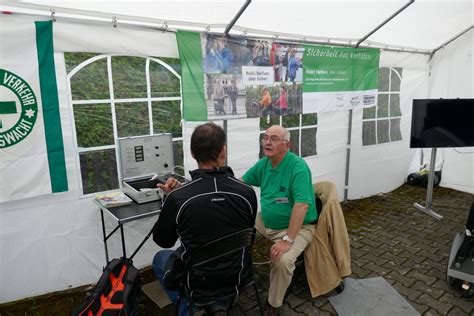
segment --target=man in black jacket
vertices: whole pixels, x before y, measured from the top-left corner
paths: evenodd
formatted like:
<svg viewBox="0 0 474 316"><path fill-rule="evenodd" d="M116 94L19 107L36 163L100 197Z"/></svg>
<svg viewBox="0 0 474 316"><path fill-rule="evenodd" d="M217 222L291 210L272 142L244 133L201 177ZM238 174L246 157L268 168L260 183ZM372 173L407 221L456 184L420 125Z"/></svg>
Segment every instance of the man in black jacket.
<svg viewBox="0 0 474 316"><path fill-rule="evenodd" d="M233 232L248 228L254 227L257 209L257 199L253 188L236 179L231 168L224 166L226 158L225 134L222 128L212 123L207 123L197 127L191 137L191 152L198 165L198 169L190 172L193 181L180 185L176 179L169 179L165 185L158 185L165 193L169 193L164 200L161 212L153 231L153 239L161 248L169 248L174 246L179 237L181 246L175 251L165 250L157 252L153 261L153 268L159 280L166 289L168 295L172 301L176 301L178 295L177 286L183 277L183 262L189 252L210 241ZM224 290L226 283L240 281L242 285L251 274L250 254L242 253L223 257L216 264L226 264L226 271L224 275L217 269L199 271L201 277L187 276L193 290L193 297L200 298L230 296L237 293L239 286L235 287L230 291ZM227 308L228 301L219 301L210 305L211 312L218 308ZM182 303L180 309L180 314L185 316L186 312ZM205 285L201 282L205 279Z"/></svg>

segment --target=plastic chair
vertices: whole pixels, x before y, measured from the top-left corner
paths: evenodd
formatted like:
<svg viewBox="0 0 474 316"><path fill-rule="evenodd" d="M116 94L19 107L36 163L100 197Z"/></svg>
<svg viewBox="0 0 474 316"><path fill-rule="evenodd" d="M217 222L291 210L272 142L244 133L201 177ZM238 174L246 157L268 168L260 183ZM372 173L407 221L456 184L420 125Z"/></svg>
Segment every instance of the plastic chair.
<svg viewBox="0 0 474 316"><path fill-rule="evenodd" d="M230 309L239 291L249 287L253 286L257 299L261 316L263 314L263 310L257 288L254 280L254 276L250 251L255 238L255 228L248 228L218 238L197 248L190 253L185 260L184 275L184 282L180 284L180 297L176 303L175 315L178 315L181 297L185 297L187 301L187 305L190 315L193 315L192 305L200 306L204 306L208 303L218 300L230 300L229 309ZM197 281L205 282L210 279L203 271L209 271L213 274L231 275L232 271L227 272L222 266L226 263L233 263L237 257L239 262L243 262L241 258L246 255L249 255L249 260L245 263L250 275L247 280L241 280L240 273L235 283L231 284L224 288L222 284L223 280L222 278L220 284L207 284L213 289L223 292L227 289L232 294L224 296L212 297L200 297L196 298L194 295L199 289L190 288L191 279L201 278ZM213 265L220 259L220 266ZM232 254L236 255L226 258L222 258ZM232 279L226 277L225 280ZM246 282L241 285L240 282ZM240 271L246 270L241 268ZM222 259L225 261L223 265ZM240 257L239 252L242 254Z"/></svg>

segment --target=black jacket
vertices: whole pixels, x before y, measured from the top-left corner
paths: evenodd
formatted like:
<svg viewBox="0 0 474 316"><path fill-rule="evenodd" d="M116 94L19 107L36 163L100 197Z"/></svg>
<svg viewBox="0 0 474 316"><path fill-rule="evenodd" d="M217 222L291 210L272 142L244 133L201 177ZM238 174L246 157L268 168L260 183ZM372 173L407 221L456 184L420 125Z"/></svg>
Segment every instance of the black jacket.
<svg viewBox="0 0 474 316"><path fill-rule="evenodd" d="M172 277L169 272L165 276L165 283L171 290L176 280L167 280L168 275L173 278L182 277L181 262L173 262L179 257L184 262L187 253L210 241L233 232L254 226L257 209L257 199L253 188L236 179L231 168L225 167L215 170L208 170L200 169L190 172L192 181L183 185L173 191L165 198L159 218L153 229L153 239L160 247L171 248L180 237L181 246L169 260L173 261L166 265L172 268ZM196 279L194 284L190 284L195 291L196 296L213 296L232 294L219 291L225 286L224 281L233 282L237 279L245 280L250 274L250 254L244 254L244 262L241 255L233 253L234 258L224 257L222 258L220 267L212 267L207 271L200 271L199 279L207 281L203 283ZM229 269L223 276L218 268L225 265ZM229 266L229 258L232 263ZM235 278L229 277L234 274Z"/></svg>

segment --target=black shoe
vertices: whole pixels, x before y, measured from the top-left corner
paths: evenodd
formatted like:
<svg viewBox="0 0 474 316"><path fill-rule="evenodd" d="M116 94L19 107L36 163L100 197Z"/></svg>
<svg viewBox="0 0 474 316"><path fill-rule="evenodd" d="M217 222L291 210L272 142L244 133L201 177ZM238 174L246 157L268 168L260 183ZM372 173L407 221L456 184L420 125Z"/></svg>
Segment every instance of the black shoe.
<svg viewBox="0 0 474 316"><path fill-rule="evenodd" d="M344 291L344 285L342 280L340 283L340 284L333 289L331 291L324 295L324 297L330 297L338 295Z"/></svg>
<svg viewBox="0 0 474 316"><path fill-rule="evenodd" d="M215 316L226 316L227 314L227 309L225 308L221 308L211 311L210 315Z"/></svg>
<svg viewBox="0 0 474 316"><path fill-rule="evenodd" d="M228 309L226 305L209 304L209 305L202 306L196 307L194 304L194 311L193 316L205 316L209 315L218 316L226 316L227 314Z"/></svg>

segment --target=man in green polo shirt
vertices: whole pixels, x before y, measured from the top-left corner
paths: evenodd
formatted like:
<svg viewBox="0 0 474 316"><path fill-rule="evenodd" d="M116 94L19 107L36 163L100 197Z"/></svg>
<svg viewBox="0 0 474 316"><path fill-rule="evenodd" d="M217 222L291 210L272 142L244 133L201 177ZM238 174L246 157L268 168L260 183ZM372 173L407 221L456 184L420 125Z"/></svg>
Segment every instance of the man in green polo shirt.
<svg viewBox="0 0 474 316"><path fill-rule="evenodd" d="M265 156L246 172L242 178L245 183L261 188L261 212L257 215L256 228L262 235L274 242L269 254L272 264L270 275L270 285L268 297L268 303L272 306L272 314L278 314L278 308L282 305L285 293L292 279L296 259L310 243L313 238L317 217L311 172L305 161L288 150L291 148L289 131L277 124L267 129L262 139L262 145Z"/></svg>

